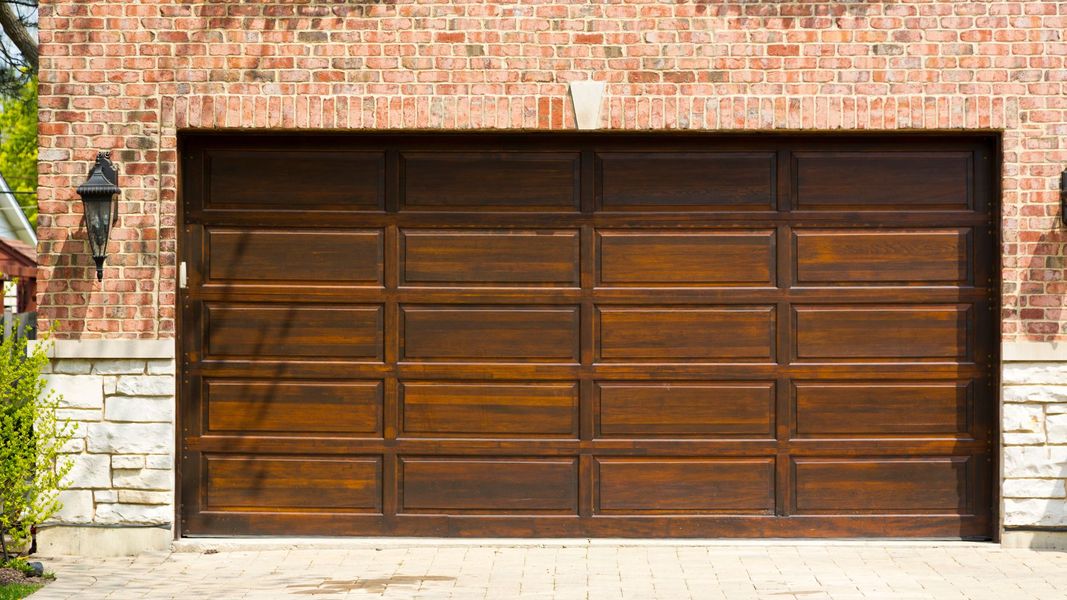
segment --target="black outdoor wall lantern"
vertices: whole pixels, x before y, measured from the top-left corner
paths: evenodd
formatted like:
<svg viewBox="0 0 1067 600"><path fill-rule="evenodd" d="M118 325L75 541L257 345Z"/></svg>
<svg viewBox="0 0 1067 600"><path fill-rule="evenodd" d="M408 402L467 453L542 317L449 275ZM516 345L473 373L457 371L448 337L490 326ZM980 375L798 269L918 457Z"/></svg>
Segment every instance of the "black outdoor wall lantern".
<svg viewBox="0 0 1067 600"><path fill-rule="evenodd" d="M90 247L96 266L98 280L103 281L103 267L107 254L107 245L114 216L114 196L121 191L117 184L117 172L110 158L110 152L98 152L94 166L90 169L88 179L76 189L83 201L84 217Z"/></svg>
<svg viewBox="0 0 1067 600"><path fill-rule="evenodd" d="M1060 185L1061 218L1065 225L1067 225L1067 170L1064 170L1061 174Z"/></svg>

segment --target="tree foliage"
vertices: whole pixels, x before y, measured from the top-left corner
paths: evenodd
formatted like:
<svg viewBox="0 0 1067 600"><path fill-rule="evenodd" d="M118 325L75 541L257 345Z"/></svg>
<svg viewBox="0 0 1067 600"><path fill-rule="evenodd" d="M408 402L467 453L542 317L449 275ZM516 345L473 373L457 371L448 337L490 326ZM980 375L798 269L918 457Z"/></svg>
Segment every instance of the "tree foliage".
<svg viewBox="0 0 1067 600"><path fill-rule="evenodd" d="M3 39L0 39L0 95L15 96L28 80L37 75L39 54L35 33L37 28L38 0L0 0L0 29L3 33Z"/></svg>
<svg viewBox="0 0 1067 600"><path fill-rule="evenodd" d="M38 156L37 115L37 78L31 78L23 88L18 96L0 99L0 172L14 193L32 225L36 226L37 214L37 160Z"/></svg>
<svg viewBox="0 0 1067 600"><path fill-rule="evenodd" d="M74 426L67 420L59 418L57 413L60 397L50 390L42 374L48 361L46 344L36 344L30 349L24 336L8 335L0 344L0 548L5 562L17 554L17 549L28 547L32 527L49 518L60 508L58 494L73 463L60 451L73 434Z"/></svg>

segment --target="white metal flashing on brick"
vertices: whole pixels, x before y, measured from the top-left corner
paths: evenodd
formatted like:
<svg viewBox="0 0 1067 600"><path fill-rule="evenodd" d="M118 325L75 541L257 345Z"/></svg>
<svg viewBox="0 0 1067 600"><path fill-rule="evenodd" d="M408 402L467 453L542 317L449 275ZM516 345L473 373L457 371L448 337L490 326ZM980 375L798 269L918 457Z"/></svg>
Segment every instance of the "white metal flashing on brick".
<svg viewBox="0 0 1067 600"><path fill-rule="evenodd" d="M49 352L50 358L65 359L172 359L176 356L174 340L113 340L96 339L92 340L52 340L52 347ZM33 344L49 343L37 341Z"/></svg>

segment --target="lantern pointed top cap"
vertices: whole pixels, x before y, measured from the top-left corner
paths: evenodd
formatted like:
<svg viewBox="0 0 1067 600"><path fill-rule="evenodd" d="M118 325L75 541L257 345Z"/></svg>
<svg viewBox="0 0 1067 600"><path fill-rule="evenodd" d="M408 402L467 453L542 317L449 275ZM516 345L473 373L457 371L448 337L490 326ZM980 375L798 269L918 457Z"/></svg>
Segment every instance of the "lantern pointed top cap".
<svg viewBox="0 0 1067 600"><path fill-rule="evenodd" d="M90 169L88 179L77 188L76 192L81 196L90 195L112 195L120 193L120 189L117 185L117 172L110 158L111 152L98 152L94 166Z"/></svg>

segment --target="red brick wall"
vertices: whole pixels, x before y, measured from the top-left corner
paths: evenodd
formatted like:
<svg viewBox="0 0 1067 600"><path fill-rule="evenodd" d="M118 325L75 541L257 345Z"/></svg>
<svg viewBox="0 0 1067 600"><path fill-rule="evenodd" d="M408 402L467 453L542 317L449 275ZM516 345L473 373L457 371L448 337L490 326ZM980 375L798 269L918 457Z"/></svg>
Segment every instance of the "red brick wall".
<svg viewBox="0 0 1067 600"><path fill-rule="evenodd" d="M190 1L141 0L97 1L45 0L41 7L40 305L45 317L59 321L62 337L170 337L174 335L176 131L187 128L386 129L571 129L574 123L565 83L590 77L608 82L602 124L611 129L756 130L861 130L988 129L1003 131L1003 331L1007 340L1067 339L1065 241L1057 204L1058 173L1067 167L1067 1L949 2L924 0L520 2L388 0ZM124 191L103 284L96 283L80 226L81 208L74 191L98 149L114 149Z"/></svg>

